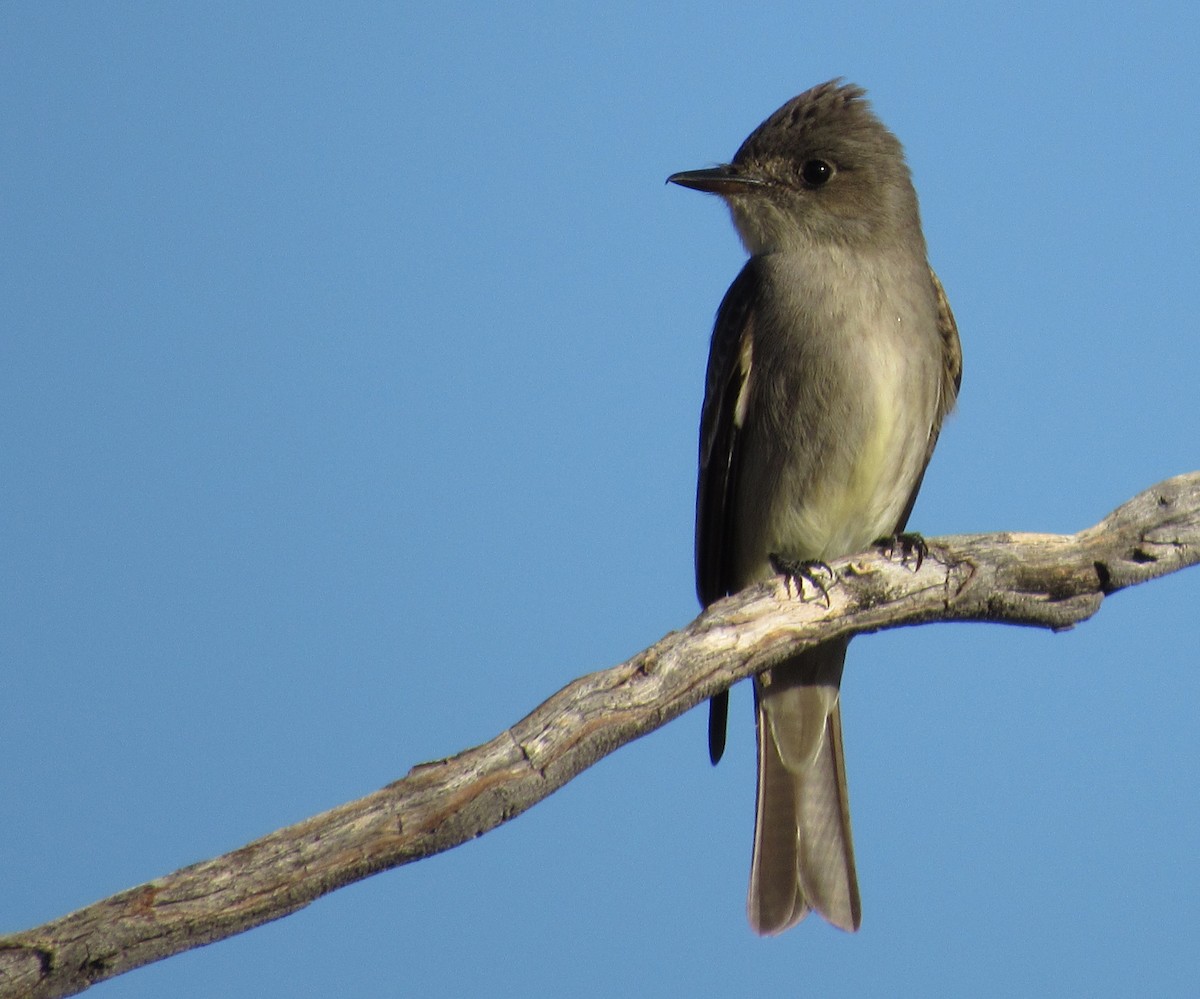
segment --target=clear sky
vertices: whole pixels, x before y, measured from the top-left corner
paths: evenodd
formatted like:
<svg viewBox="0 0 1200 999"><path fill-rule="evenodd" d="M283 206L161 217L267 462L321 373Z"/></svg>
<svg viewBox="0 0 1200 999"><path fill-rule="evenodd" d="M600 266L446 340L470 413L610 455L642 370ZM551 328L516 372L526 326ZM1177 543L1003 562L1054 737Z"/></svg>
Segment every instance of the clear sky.
<svg viewBox="0 0 1200 999"><path fill-rule="evenodd" d="M697 421L712 314L744 256L719 202L663 183L668 173L723 161L768 113L806 87L841 74L860 84L909 150L930 250L958 316L966 362L958 415L947 424L911 524L927 534L992 530L1077 531L1157 480L1200 467L1196 277L1200 261L1200 77L1195 4L610 4L590 10L527 3L508 15L434 3L9 3L0 6L0 759L0 930L23 929L378 788L420 763L489 739L575 676L616 663L693 618L692 523ZM335 893L290 918L100 985L95 996L673 996L1186 995L1200 976L1200 702L1194 570L1113 597L1094 620L1062 636L1001 626L933 626L862 638L850 650L842 701L865 920L853 937L811 920L776 940L756 939L744 919L754 786L750 692L735 690L727 761L708 766L701 710L620 751L517 820L461 848Z"/></svg>

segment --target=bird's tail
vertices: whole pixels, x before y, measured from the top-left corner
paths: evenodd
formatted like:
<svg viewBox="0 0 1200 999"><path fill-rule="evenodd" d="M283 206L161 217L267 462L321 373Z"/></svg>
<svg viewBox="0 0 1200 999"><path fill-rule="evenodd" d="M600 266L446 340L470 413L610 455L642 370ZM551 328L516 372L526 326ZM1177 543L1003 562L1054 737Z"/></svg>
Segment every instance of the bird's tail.
<svg viewBox="0 0 1200 999"><path fill-rule="evenodd" d="M862 916L855 866L844 765L838 692L848 640L841 639L818 646L765 673L755 682L757 717L758 774L756 821L751 875L747 903L749 922L759 934L776 934L791 927L813 909L842 930L858 930Z"/></svg>

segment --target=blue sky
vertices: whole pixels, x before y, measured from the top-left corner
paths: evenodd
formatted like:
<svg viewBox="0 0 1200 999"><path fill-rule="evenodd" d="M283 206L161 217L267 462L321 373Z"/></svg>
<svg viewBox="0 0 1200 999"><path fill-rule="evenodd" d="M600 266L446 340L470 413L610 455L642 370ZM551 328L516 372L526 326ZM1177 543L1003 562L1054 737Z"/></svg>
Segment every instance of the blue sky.
<svg viewBox="0 0 1200 999"><path fill-rule="evenodd" d="M662 183L669 173L726 160L760 119L807 86L841 74L862 85L910 153L931 254L960 321L966 367L959 411L946 427L911 524L928 535L988 530L1077 531L1156 480L1199 467L1195 289L1200 250L1195 6L883 4L607 5L602 12L527 4L519 14L428 4L10 4L0 6L0 298L4 312L0 382L0 586L0 931L25 928L371 791L423 761L487 740L573 677L618 662L695 616L691 553L696 428L712 314L744 255L718 202ZM97 986L95 996L496 995L1185 995L1200 975L1199 681L1194 627L1200 575L1184 573L1112 598L1094 620L1063 636L996 626L934 626L862 638L851 647L842 700L865 921L855 937L811 921L773 941L753 937L743 915L755 783L749 689L735 690L728 758L709 768L701 711L625 748L516 821L464 847L343 890L280 922Z"/></svg>

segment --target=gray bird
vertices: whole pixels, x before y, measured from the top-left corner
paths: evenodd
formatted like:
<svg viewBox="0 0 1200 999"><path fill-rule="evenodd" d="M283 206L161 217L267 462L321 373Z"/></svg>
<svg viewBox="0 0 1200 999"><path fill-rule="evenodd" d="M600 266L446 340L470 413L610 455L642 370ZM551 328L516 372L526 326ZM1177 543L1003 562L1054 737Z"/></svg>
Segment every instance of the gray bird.
<svg viewBox="0 0 1200 999"><path fill-rule="evenodd" d="M698 596L704 605L774 575L776 565L803 576L805 567L861 551L904 530L944 418L954 405L962 372L957 329L940 282L928 264L916 197L900 143L872 112L862 89L834 80L816 87L786 103L751 134L728 165L674 174L670 182L723 197L750 257L719 307L712 338L701 421L695 553ZM747 908L750 924L760 934L780 933L814 910L842 930L857 930L861 916L844 769L839 690L848 639L821 644L755 678L758 770L756 822ZM728 693L711 703L709 741L714 764L723 752Z"/></svg>

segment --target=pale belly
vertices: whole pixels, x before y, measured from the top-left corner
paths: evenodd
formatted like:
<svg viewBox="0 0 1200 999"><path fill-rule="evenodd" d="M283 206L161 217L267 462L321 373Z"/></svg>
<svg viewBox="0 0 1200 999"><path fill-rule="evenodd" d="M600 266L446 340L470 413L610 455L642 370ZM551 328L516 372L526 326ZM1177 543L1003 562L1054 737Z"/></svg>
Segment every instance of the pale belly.
<svg viewBox="0 0 1200 999"><path fill-rule="evenodd" d="M752 461L746 471L757 478L757 485L747 483L752 493L759 490L759 501L746 504L741 550L742 578L747 581L773 575L768 556L828 560L865 550L876 540L894 532L923 470L933 416L929 372L915 370L902 353L886 356L864 357L853 386L838 414L826 414L832 426L818 439L804 429L802 416L790 432L805 439L784 463L788 471L780 475L768 465L781 459L778 454L762 463Z"/></svg>
<svg viewBox="0 0 1200 999"><path fill-rule="evenodd" d="M864 426L856 440L846 441L847 462L832 464L812 479L801 496L777 496L779 518L775 541L783 545L788 539L809 551L796 557L830 559L865 549L871 542L894 531L922 467L928 436L928 420L922 420L925 430L920 429L905 410L912 401L904 399L897 381L883 372L864 386L867 401L863 408Z"/></svg>
<svg viewBox="0 0 1200 999"><path fill-rule="evenodd" d="M769 556L829 560L865 550L877 539L894 533L923 471L931 432L936 422L943 361L933 291L923 259L913 259L911 274L889 259L880 263L861 254L828 248L795 261L782 256L762 261L774 304L759 320L772 333L755 337L741 443L735 554L739 586L772 575Z"/></svg>

